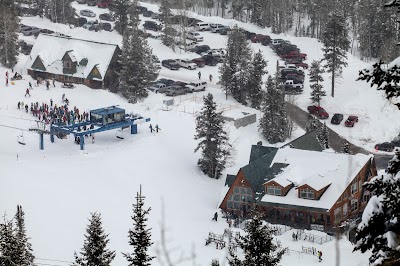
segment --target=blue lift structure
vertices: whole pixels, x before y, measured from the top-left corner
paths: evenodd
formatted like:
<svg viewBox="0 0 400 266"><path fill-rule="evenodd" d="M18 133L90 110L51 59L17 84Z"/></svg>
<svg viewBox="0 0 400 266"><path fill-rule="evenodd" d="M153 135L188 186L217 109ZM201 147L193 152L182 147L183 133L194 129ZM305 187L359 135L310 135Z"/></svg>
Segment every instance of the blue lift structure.
<svg viewBox="0 0 400 266"><path fill-rule="evenodd" d="M59 136L65 136L71 134L73 134L75 138L79 136L80 142L80 149L84 151L84 136L87 135L119 128L122 130L130 127L131 134L137 134L137 125L150 121L150 118L143 118L142 116L135 114L126 114L124 109L120 108L116 106L107 107L93 110L90 111L90 120L80 123L67 125L63 123L56 123L51 125L50 132L50 138L51 142L54 142L54 135ZM82 130L82 126L86 126L87 130Z"/></svg>

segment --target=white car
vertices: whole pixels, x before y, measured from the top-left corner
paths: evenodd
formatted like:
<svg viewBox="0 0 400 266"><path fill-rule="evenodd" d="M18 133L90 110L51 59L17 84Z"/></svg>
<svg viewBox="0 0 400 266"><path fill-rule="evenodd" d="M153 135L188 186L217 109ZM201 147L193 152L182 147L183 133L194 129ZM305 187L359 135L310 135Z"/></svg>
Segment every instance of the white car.
<svg viewBox="0 0 400 266"><path fill-rule="evenodd" d="M202 55L209 55L213 56L220 57L224 58L225 57L225 53L221 50L209 50L205 52L204 52L200 55L204 56Z"/></svg>
<svg viewBox="0 0 400 266"><path fill-rule="evenodd" d="M93 11L85 9L80 11L80 15L88 17L96 17L96 15Z"/></svg>
<svg viewBox="0 0 400 266"><path fill-rule="evenodd" d="M203 37L199 34L201 33L195 32L188 32L186 35L187 39L193 40L197 42L203 41Z"/></svg>
<svg viewBox="0 0 400 266"><path fill-rule="evenodd" d="M211 32L215 33L219 33L219 30L223 28L225 28L225 26L220 24L213 24L209 27L211 28Z"/></svg>
<svg viewBox="0 0 400 266"><path fill-rule="evenodd" d="M192 82L187 85L186 85L188 92L205 91L205 90L207 86L207 82Z"/></svg>
<svg viewBox="0 0 400 266"><path fill-rule="evenodd" d="M186 68L190 70L198 69L197 68L197 64L188 59L177 59L176 61L181 67Z"/></svg>

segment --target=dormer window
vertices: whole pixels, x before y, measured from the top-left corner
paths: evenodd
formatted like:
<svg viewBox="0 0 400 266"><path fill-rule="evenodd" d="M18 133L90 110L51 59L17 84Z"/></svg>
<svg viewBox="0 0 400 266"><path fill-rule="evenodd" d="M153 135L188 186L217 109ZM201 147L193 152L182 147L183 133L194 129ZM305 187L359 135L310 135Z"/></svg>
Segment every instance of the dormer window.
<svg viewBox="0 0 400 266"><path fill-rule="evenodd" d="M281 187L272 185L273 186L267 186L267 194L274 195L280 195L278 196L282 195L282 191Z"/></svg>
<svg viewBox="0 0 400 266"><path fill-rule="evenodd" d="M64 68L69 69L73 68L72 67L72 62L68 61L64 61L63 64L64 64Z"/></svg>
<svg viewBox="0 0 400 266"><path fill-rule="evenodd" d="M309 199L315 199L315 194L313 190L307 189L301 189L300 192L300 198Z"/></svg>

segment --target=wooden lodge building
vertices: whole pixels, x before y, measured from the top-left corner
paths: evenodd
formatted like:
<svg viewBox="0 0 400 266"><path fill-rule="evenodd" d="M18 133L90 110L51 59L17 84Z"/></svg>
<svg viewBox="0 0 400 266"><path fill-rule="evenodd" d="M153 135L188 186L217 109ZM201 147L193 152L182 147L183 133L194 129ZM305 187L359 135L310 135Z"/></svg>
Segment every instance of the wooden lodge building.
<svg viewBox="0 0 400 266"><path fill-rule="evenodd" d="M354 221L360 217L370 197L370 192L363 189L362 184L377 175L374 157L361 154L353 155L336 153L328 151L323 151L316 138L316 132L310 132L281 148L269 147L258 145L252 145L249 163L241 168L236 175L228 175L226 181L220 206L224 211L246 216L252 210L256 208L264 214L267 221L277 224L284 224L301 229L313 229L322 231L331 232L346 221Z"/></svg>
<svg viewBox="0 0 400 266"><path fill-rule="evenodd" d="M47 34L40 34L32 48L29 59L26 65L28 72L34 79L40 78L54 80L65 83L73 83L84 84L90 87L95 88L113 87L117 82L116 70L118 69L118 57L121 51L118 45L97 42Z"/></svg>

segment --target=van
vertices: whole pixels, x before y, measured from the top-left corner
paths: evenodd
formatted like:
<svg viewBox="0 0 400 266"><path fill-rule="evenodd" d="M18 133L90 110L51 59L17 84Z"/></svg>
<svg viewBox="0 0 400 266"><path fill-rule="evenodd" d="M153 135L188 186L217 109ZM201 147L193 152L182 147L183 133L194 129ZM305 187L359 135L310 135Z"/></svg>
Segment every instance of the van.
<svg viewBox="0 0 400 266"><path fill-rule="evenodd" d="M210 24L211 23L202 22L198 22L196 25L196 29L200 31L210 30L211 29Z"/></svg>
<svg viewBox="0 0 400 266"><path fill-rule="evenodd" d="M188 92L205 91L205 90L207 86L207 82L192 82L190 83L186 86L188 91Z"/></svg>

